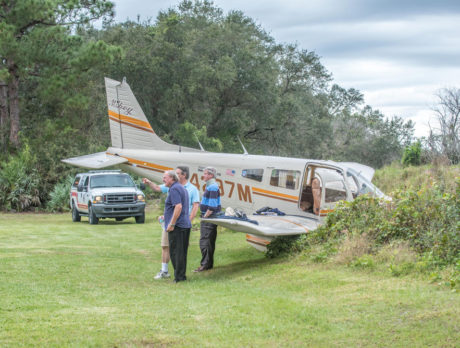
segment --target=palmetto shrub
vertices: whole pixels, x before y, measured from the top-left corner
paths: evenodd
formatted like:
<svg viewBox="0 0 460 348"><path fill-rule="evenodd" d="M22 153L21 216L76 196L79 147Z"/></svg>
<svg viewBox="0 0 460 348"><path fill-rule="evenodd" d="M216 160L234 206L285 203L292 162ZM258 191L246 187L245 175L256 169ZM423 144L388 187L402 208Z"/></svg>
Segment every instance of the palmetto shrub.
<svg viewBox="0 0 460 348"><path fill-rule="evenodd" d="M25 144L21 152L14 156L9 156L7 160L0 165L0 208L8 210L24 211L40 205L39 191L40 177L34 165L34 159L31 154L29 146Z"/></svg>
<svg viewBox="0 0 460 348"><path fill-rule="evenodd" d="M71 186L73 181L73 176L69 175L62 181L58 183L54 186L53 190L50 194L50 199L47 204L47 210L53 212L58 212L69 211L70 207L69 206L69 195Z"/></svg>

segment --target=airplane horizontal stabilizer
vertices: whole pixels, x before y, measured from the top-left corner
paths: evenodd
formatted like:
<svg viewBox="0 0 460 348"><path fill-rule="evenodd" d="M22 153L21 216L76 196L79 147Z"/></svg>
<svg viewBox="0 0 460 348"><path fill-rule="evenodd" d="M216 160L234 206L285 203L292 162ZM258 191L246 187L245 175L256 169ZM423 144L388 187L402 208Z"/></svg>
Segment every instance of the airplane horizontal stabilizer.
<svg viewBox="0 0 460 348"><path fill-rule="evenodd" d="M99 169L117 165L128 162L128 160L124 158L116 156L111 155L107 155L106 152L101 152L77 157L75 157L61 160L63 162L74 166L92 169Z"/></svg>
<svg viewBox="0 0 460 348"><path fill-rule="evenodd" d="M261 236L270 237L284 236L305 234L312 230L315 230L319 225L317 220L305 217L288 215L284 216L260 215L252 215L248 218L257 221L258 224L239 219L219 218L202 218L203 221L215 224L232 230Z"/></svg>

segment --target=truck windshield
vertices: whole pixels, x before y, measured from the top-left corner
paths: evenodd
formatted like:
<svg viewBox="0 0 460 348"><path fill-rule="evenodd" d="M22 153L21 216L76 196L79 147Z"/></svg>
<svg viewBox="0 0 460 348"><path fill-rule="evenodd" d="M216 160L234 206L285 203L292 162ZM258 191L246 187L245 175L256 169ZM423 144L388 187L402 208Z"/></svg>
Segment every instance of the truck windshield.
<svg viewBox="0 0 460 348"><path fill-rule="evenodd" d="M107 187L133 187L135 186L130 176L126 175L99 175L91 177L90 188Z"/></svg>

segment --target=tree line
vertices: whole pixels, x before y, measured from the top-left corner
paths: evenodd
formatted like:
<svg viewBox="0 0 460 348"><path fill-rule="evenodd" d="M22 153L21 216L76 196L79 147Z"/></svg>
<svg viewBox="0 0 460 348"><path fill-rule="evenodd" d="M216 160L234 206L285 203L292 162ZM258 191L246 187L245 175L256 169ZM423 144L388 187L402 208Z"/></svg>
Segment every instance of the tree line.
<svg viewBox="0 0 460 348"><path fill-rule="evenodd" d="M336 84L316 53L292 44L278 44L260 25L240 11L225 13L210 1L182 1L175 7L159 13L155 20L113 22L113 3L105 0L49 0L0 0L0 170L5 174L0 176L0 206L13 208L8 193L20 178L6 175L15 166L23 166L24 177L33 175L38 183L27 194L43 204L55 184L73 170L59 161L63 158L104 150L110 143L110 138L103 76L120 80L126 77L147 117L158 135L171 143L197 147L197 138L207 151L240 152L239 137L250 153L359 162L376 168L400 159L404 149L413 141L414 124L399 117L386 118L383 114L364 103L363 95L356 89L346 89ZM97 29L91 23L96 19L102 20L103 26Z"/></svg>

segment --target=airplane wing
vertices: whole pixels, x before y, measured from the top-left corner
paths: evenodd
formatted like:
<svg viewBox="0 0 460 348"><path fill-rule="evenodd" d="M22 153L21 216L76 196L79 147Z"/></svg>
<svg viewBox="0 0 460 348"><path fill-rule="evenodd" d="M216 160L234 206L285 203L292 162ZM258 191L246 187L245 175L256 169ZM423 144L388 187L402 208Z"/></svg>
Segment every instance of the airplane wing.
<svg viewBox="0 0 460 348"><path fill-rule="evenodd" d="M100 152L98 153L65 159L62 160L62 162L75 166L80 167L92 169L99 169L117 165L128 162L128 159L116 156L111 155L107 155L106 152Z"/></svg>
<svg viewBox="0 0 460 348"><path fill-rule="evenodd" d="M257 221L258 224L252 223L244 220L224 218L202 218L203 221L215 224L232 230L261 236L272 237L305 234L312 230L316 229L320 224L317 219L290 215L283 216L261 215L249 215L249 219Z"/></svg>

